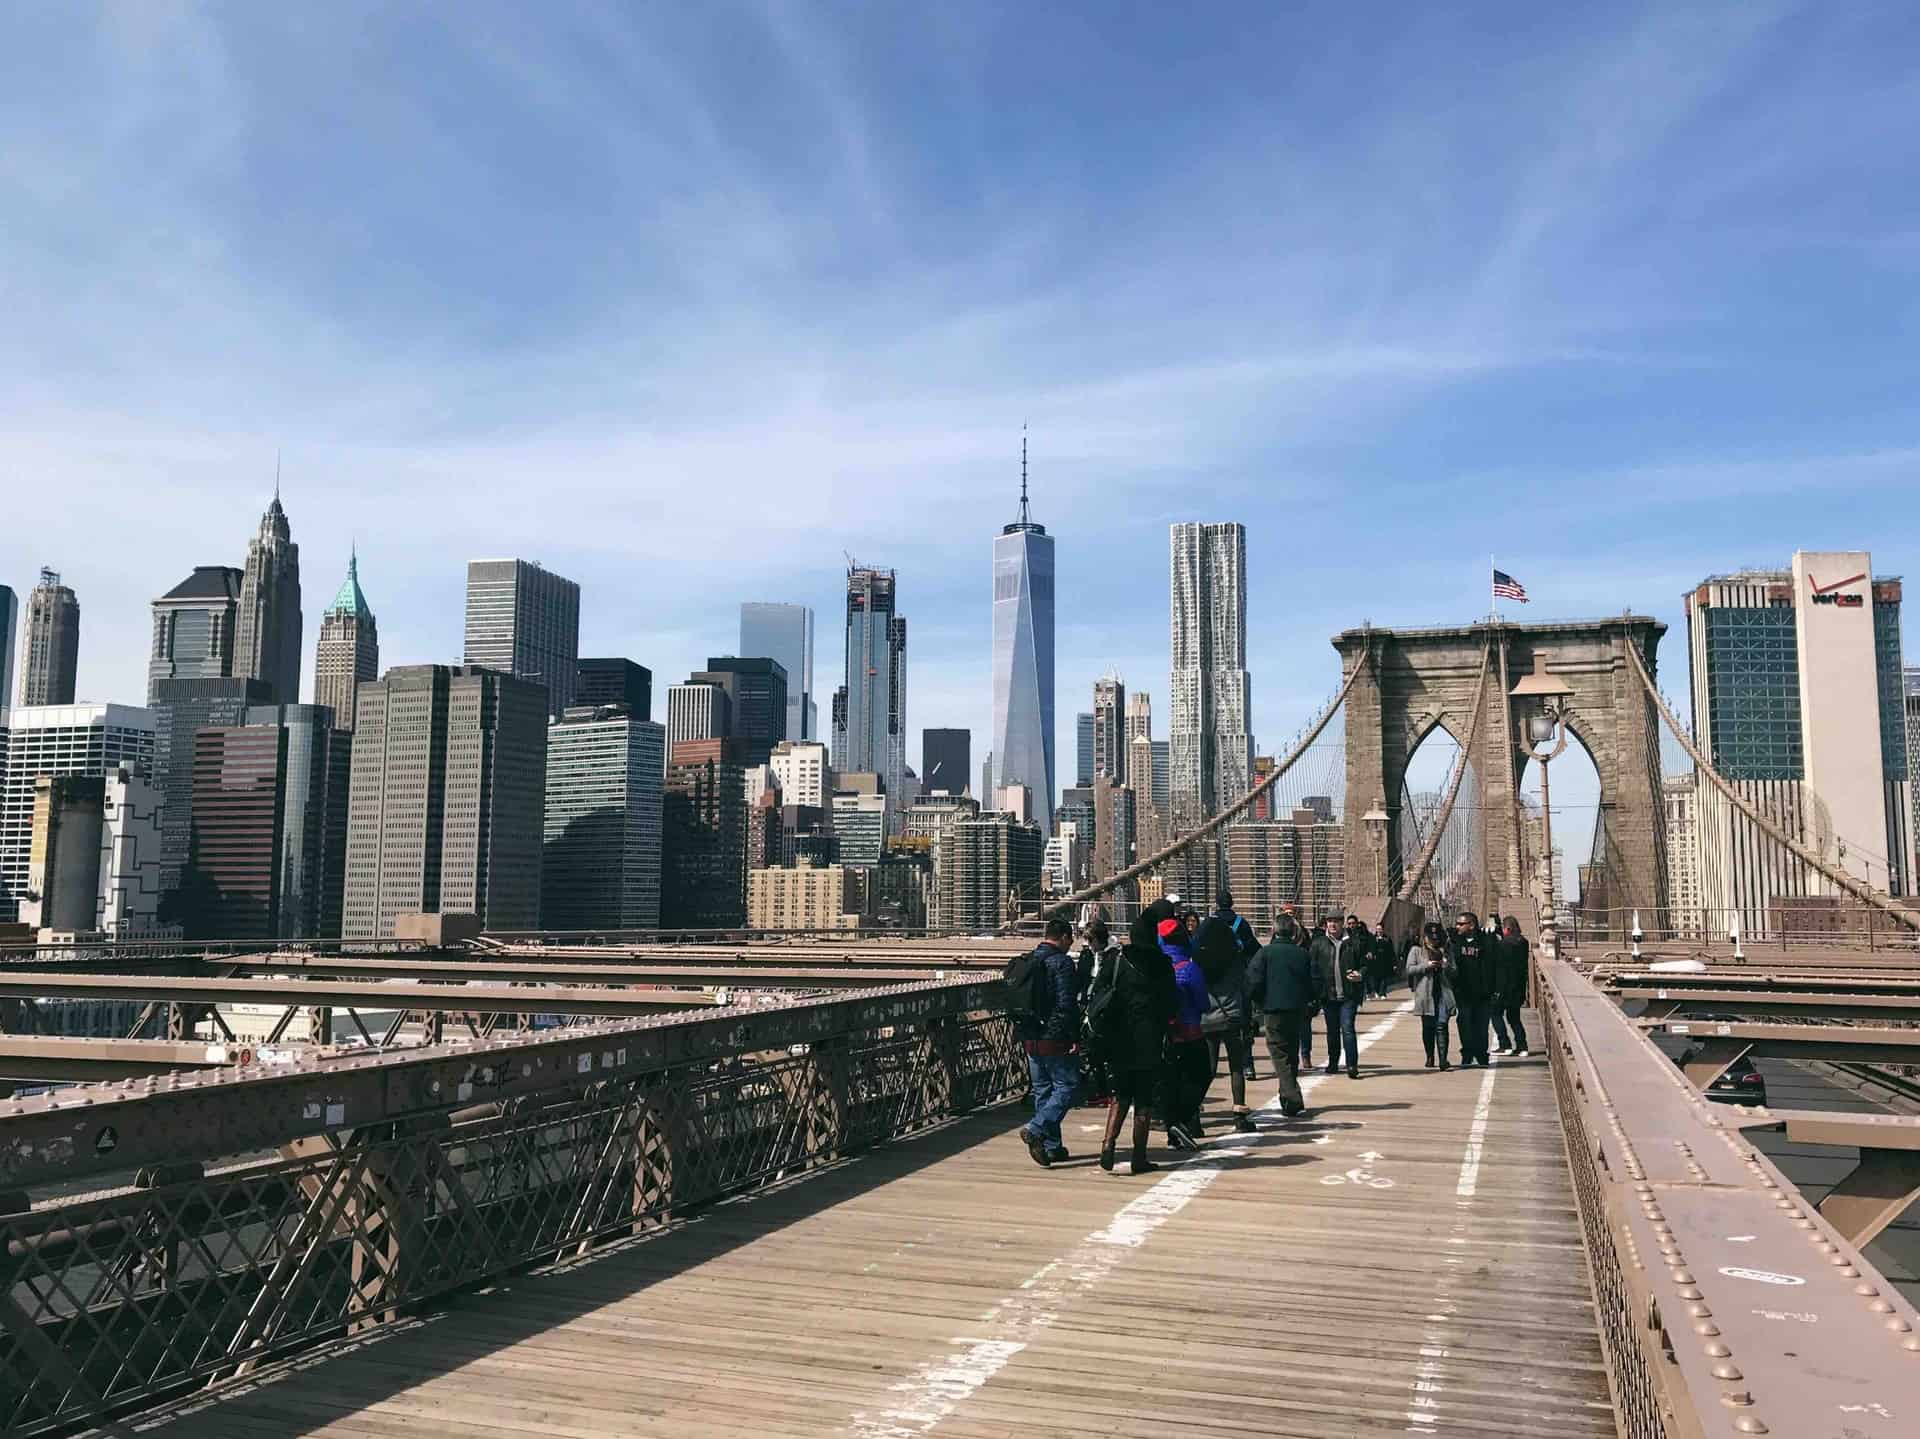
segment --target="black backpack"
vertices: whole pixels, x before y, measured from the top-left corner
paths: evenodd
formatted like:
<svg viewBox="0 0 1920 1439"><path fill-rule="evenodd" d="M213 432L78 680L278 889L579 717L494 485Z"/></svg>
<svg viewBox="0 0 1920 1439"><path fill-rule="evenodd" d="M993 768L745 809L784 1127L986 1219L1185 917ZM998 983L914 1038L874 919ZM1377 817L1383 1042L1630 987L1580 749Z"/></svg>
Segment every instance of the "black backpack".
<svg viewBox="0 0 1920 1439"><path fill-rule="evenodd" d="M1123 950L1115 950L1112 968L1104 970L1087 1003L1085 1021L1088 1033L1097 1040L1111 1040L1124 1025L1125 1009L1118 996L1119 967L1126 963Z"/></svg>
<svg viewBox="0 0 1920 1439"><path fill-rule="evenodd" d="M1016 956L1008 961L1003 971L1003 979L1007 992L1006 1011L1015 1018L1043 1019L1051 1010L1051 994L1046 965L1039 948L1032 952Z"/></svg>

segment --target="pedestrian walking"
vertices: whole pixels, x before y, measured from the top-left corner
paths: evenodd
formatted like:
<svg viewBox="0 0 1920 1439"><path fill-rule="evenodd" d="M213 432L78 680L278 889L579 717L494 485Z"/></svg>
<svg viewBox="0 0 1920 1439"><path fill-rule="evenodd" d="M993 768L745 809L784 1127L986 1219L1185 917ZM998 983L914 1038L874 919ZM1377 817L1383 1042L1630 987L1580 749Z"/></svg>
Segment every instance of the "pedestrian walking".
<svg viewBox="0 0 1920 1439"><path fill-rule="evenodd" d="M1246 919L1234 911L1232 894L1223 888L1217 896L1216 912L1202 921L1194 939L1194 957L1202 971L1212 1003L1202 1022L1209 1046L1208 1086L1224 1049L1226 1055L1236 1132L1254 1132L1246 1097L1246 1082L1251 1064L1246 987L1246 962L1261 949Z"/></svg>
<svg viewBox="0 0 1920 1439"><path fill-rule="evenodd" d="M1082 1029L1075 965L1071 956L1072 926L1062 917L1048 920L1042 942L1029 954L1010 962L1006 975L1010 1012L1014 1015L1028 1063L1034 1108L1033 1118L1021 1133L1031 1158L1044 1167L1067 1157L1060 1123L1075 1101L1081 1079L1078 1052Z"/></svg>
<svg viewBox="0 0 1920 1439"><path fill-rule="evenodd" d="M1530 972L1530 945L1520 930L1517 918L1510 915L1504 918L1499 944L1496 972L1498 983L1493 1012L1504 1019L1504 1026L1500 1033L1502 1047L1498 1052L1523 1057L1530 1054L1529 1044L1522 1013L1527 998Z"/></svg>
<svg viewBox="0 0 1920 1439"><path fill-rule="evenodd" d="M1092 1029L1105 1062L1112 1091L1099 1160L1102 1170L1114 1170L1119 1136L1129 1113L1133 1115L1131 1173L1150 1173L1159 1168L1147 1158L1154 1108L1160 1087L1166 1038L1176 1007L1176 988L1171 965L1158 943L1157 926L1175 913L1172 901L1160 900L1146 907L1133 923L1128 942L1114 959L1111 998L1103 998L1097 978L1092 1005Z"/></svg>
<svg viewBox="0 0 1920 1439"><path fill-rule="evenodd" d="M1306 1107L1298 1079L1303 1020L1309 1024L1318 1004L1319 993L1312 958L1301 942L1304 937L1290 916L1282 915L1271 941L1249 961L1246 980L1249 1003L1261 1012L1266 1044L1278 1084L1278 1097L1282 1113L1292 1118L1303 1113Z"/></svg>
<svg viewBox="0 0 1920 1439"><path fill-rule="evenodd" d="M1184 917L1161 921L1160 946L1172 965L1176 988L1176 1008L1167 1030L1164 1077L1166 1129L1169 1145L1176 1149L1194 1149L1203 1132L1198 1112L1210 1073L1210 1060L1202 1023L1210 1002L1204 976L1191 952L1191 937L1198 924L1189 927Z"/></svg>
<svg viewBox="0 0 1920 1439"><path fill-rule="evenodd" d="M1455 968L1453 979L1455 992L1462 1067L1490 1064L1488 1029L1493 997L1498 989L1490 937L1479 926L1477 916L1467 910L1457 916L1451 947Z"/></svg>
<svg viewBox="0 0 1920 1439"><path fill-rule="evenodd" d="M1375 997L1386 999L1392 986L1398 966L1396 948L1388 934L1384 922L1372 935L1368 949L1369 963L1370 992Z"/></svg>
<svg viewBox="0 0 1920 1439"><path fill-rule="evenodd" d="M1455 1007L1453 984L1456 966L1442 926L1434 922L1427 922L1408 953L1404 968L1416 1011L1420 1016L1426 1067L1449 1071L1449 1023Z"/></svg>
<svg viewBox="0 0 1920 1439"><path fill-rule="evenodd" d="M1323 934L1311 951L1322 992L1328 1055L1324 1073L1331 1075L1340 1072L1343 1050L1348 1077L1359 1078L1356 1017L1364 996L1364 969L1368 941L1359 917L1349 914L1343 927L1338 918L1329 915L1323 924Z"/></svg>

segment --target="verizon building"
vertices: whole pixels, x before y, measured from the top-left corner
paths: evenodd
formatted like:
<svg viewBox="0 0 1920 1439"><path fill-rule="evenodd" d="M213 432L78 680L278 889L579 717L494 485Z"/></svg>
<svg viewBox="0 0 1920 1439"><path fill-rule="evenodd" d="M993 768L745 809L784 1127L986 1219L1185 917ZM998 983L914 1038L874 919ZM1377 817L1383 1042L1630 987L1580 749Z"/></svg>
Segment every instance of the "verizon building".
<svg viewBox="0 0 1920 1439"><path fill-rule="evenodd" d="M1867 552L1797 552L1788 571L1749 571L1710 577L1686 597L1695 739L1712 764L1754 806L1827 860L1883 892L1898 896L1914 893L1913 797L1908 775L1899 619L1902 586L1897 578L1874 577ZM1710 932L1727 934L1736 916L1743 936L1762 935L1776 927L1778 902L1833 894L1835 886L1746 821L1713 786L1702 783L1697 794L1702 921Z"/></svg>

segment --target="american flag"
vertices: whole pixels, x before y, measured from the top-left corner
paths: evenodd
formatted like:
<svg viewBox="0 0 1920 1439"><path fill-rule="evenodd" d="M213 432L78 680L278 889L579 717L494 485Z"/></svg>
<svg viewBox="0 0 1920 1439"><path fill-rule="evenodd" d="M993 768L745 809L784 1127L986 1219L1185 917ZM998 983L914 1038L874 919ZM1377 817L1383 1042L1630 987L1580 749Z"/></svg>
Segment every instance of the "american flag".
<svg viewBox="0 0 1920 1439"><path fill-rule="evenodd" d="M1528 603L1528 597L1524 586L1512 576L1496 568L1492 572L1492 595L1497 598L1507 598L1523 603Z"/></svg>

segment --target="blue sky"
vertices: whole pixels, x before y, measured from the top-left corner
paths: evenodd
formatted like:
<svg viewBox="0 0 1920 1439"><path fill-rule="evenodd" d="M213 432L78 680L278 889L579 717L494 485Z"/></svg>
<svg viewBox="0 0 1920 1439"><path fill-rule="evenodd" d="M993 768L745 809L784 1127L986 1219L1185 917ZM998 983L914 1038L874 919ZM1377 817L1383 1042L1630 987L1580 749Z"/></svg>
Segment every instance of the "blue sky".
<svg viewBox="0 0 1920 1439"><path fill-rule="evenodd" d="M1329 634L1349 625L1461 621L1483 613L1488 550L1532 588L1535 618L1647 610L1676 623L1681 591L1709 572L1816 548L1870 547L1882 573L1912 572L1919 497L1920 10L1909 4L1409 7L1333 5L121 5L117 7L9 5L0 75L0 577L23 592L42 563L62 569L84 606L80 688L93 698L141 698L148 603L196 562L240 562L279 453L307 584L309 644L356 535L388 664L457 656L465 557L520 553L583 582L583 652L631 654L667 683L733 644L739 599L799 599L819 608L822 704L837 682L841 554L898 568L910 633L910 725L989 727L989 541L1014 508L1020 424L1031 425L1036 516L1059 538L1060 755L1093 677L1111 665L1165 708L1167 524L1234 517L1249 525L1256 729L1279 744L1336 684ZM1662 668L1679 689L1685 641L1674 632Z"/></svg>

